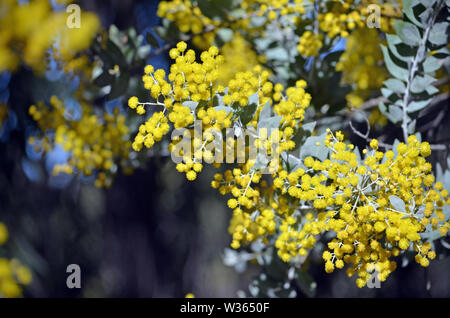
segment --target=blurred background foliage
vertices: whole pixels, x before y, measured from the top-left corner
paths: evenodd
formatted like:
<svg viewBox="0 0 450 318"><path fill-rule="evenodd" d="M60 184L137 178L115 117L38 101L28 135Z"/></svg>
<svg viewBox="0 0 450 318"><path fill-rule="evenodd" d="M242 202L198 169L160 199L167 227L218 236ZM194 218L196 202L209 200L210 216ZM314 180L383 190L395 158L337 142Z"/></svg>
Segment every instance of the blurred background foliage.
<svg viewBox="0 0 450 318"><path fill-rule="evenodd" d="M323 44L324 53L318 57L290 53L311 48L311 43L300 49L292 39L305 33L301 23L294 28L274 25L269 39L259 38L258 20L252 21L257 26L251 33L254 39L246 39L228 27L216 34L195 29L196 21L192 21L192 30L180 31L176 21L161 20L157 15L159 1L143 0L82 0L77 2L84 12L93 12L99 20L91 19L90 28L85 35L93 42L79 47L75 55L57 56L47 46L43 51L45 63L24 54L25 65L12 61L7 63L12 68L0 70L0 221L7 226L9 240L0 247L0 260L8 260L8 270L20 286L27 285L22 292L11 287L11 296L42 297L182 297L190 291L199 297L227 297L260 295L266 281L274 280L279 286L274 295L273 285L262 293L270 296L325 297L450 297L450 260L445 252L425 270L406 259L380 289L358 289L342 271L329 275L324 272L320 252L313 253L304 265L306 271L291 270L278 260L271 262L271 269L259 267L253 255L261 247L253 246L244 253L238 253L228 248L230 241L228 230L230 214L219 194L209 186L214 171L207 167L195 183L187 182L184 175L177 172L165 152L158 148L145 154L135 154L118 168L122 172L114 176L105 174L103 181L108 190L94 186L94 178L88 175L77 178L67 174L52 174L54 166L67 160L67 153L58 147L44 155L27 142L30 136L38 136L38 129L28 114L28 107L40 101L49 102L50 96L56 94L63 99L72 119L81 116L80 99L91 105L94 113L101 108L112 114L116 108L123 115L127 96L145 96L138 83L146 64L169 70L168 49L180 39L190 41L199 48L214 43L222 47L222 52L228 60L228 69L244 70L261 63L283 83L295 83L299 74L316 84L311 87L313 109L323 127L341 127L342 121L352 118L357 129L365 131L366 121L355 112L351 115L343 108L361 105L364 100L374 97L373 90L380 88L387 75L385 71L363 68L356 74L349 72L355 64L354 57L366 54L355 44L366 39L365 48L380 61L383 55L364 34L357 34L348 41L336 38ZM442 124L450 120L448 95L417 120L416 126L428 140L449 145L450 127ZM390 122L376 109L367 113L374 130L383 133L385 142L392 144L401 133L399 127ZM82 289L69 290L66 286L66 267L73 263L81 265ZM64 12L65 4L45 0L30 2L48 3L51 12ZM432 159L446 167L447 152L435 152ZM349 57L338 66L344 73L333 71L347 44ZM213 18L221 13L203 1L204 10ZM137 116L129 115L126 123L132 130L137 128ZM365 141L353 134L349 139L356 145L363 145ZM84 59L94 57L100 62L91 67ZM83 72L93 75L95 87L87 85L88 77ZM18 36L16 48L23 49L24 38ZM20 264L24 264L32 274L32 281ZM82 98L76 94L80 87L86 88ZM0 277L8 277L3 271L0 261ZM365 72L374 78L360 79ZM12 26L0 24L3 31ZM230 43L230 31L235 39ZM375 78L375 83L364 82Z"/></svg>
<svg viewBox="0 0 450 318"><path fill-rule="evenodd" d="M205 182L189 183L173 167L173 163L166 157L153 156L146 159L146 165L129 176L119 176L109 190L99 189L88 179L80 181L66 174L51 175L54 164L65 160L63 151L57 149L44 158L26 143L27 138L36 132L36 127L28 115L28 107L40 100L47 100L53 94L64 97L65 91L72 102L76 117L79 106L72 95L79 83L79 78L64 74L55 62L50 62L44 75L35 73L29 67L21 67L13 73L1 72L0 87L2 103L10 106L1 106L2 116L0 151L0 221L8 227L9 241L0 248L0 258L18 259L29 268L33 276L32 281L22 293L27 297L182 297L190 291L200 296L224 297L234 296L239 288L245 288L249 281L222 262L223 248L228 245L228 216L218 195L209 187L208 174L201 175ZM83 11L95 12L106 29L105 39L118 42L125 35L137 41L127 51L125 46L126 65L122 66L139 78L145 63L168 69L167 51L152 55L143 35L161 21L156 15L158 1L78 1ZM122 107L124 93L131 94L120 80L112 91L117 95L107 94L96 101L96 107ZM69 290L66 285L66 267L71 263L80 264L82 275L82 289ZM93 45L92 51L108 62L113 53ZM103 63L106 73L117 62ZM106 83L99 80L95 83L100 87ZM103 81L114 80L111 75ZM129 87L137 86L135 80Z"/></svg>

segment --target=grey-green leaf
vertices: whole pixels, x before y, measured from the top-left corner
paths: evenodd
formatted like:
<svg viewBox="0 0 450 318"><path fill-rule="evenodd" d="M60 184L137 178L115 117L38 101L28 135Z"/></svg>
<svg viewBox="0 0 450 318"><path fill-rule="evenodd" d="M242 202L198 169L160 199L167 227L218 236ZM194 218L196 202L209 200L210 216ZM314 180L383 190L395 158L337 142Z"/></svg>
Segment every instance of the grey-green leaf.
<svg viewBox="0 0 450 318"><path fill-rule="evenodd" d="M422 109L428 105L430 103L431 99L426 99L428 100L420 101L413 101L408 104L407 109L408 112L411 113L418 111Z"/></svg>
<svg viewBox="0 0 450 318"><path fill-rule="evenodd" d="M406 88L405 83L400 80L392 78L385 81L384 84L388 89L393 91L397 93L404 93L404 92Z"/></svg>
<svg viewBox="0 0 450 318"><path fill-rule="evenodd" d="M266 23L267 19L266 17L262 16L252 16L252 18L250 20L250 25L248 25L252 28L255 28L263 26Z"/></svg>
<svg viewBox="0 0 450 318"><path fill-rule="evenodd" d="M400 212L406 213L406 206L404 201L400 198L394 195L390 195L389 198L391 204L394 208L396 210Z"/></svg>
<svg viewBox="0 0 450 318"><path fill-rule="evenodd" d="M402 1L403 7L403 11L408 18L415 24L420 27L423 27L421 23L416 19L413 9L418 3L419 5L419 1L415 0L404 0Z"/></svg>
<svg viewBox="0 0 450 318"><path fill-rule="evenodd" d="M401 121L403 116L403 112L401 108L400 107L395 105L391 105L390 107L389 105L389 112L385 115L387 115L388 119L394 123L400 122Z"/></svg>
<svg viewBox="0 0 450 318"><path fill-rule="evenodd" d="M412 46L417 46L420 42L421 38L420 33L417 27L414 25L410 23L402 21L398 21L394 23L394 27L396 31L396 32L402 41L406 44Z"/></svg>
<svg viewBox="0 0 450 318"><path fill-rule="evenodd" d="M419 17L423 25L428 25L428 24L430 21L431 15L432 17L433 9L431 8L427 8L426 10L419 15Z"/></svg>
<svg viewBox="0 0 450 318"><path fill-rule="evenodd" d="M436 79L431 76L427 75L423 76L415 76L411 84L411 92L418 94L421 93L427 89Z"/></svg>
<svg viewBox="0 0 450 318"><path fill-rule="evenodd" d="M407 130L409 134L413 134L415 130L416 126L416 119L415 119L407 125Z"/></svg>
<svg viewBox="0 0 450 318"><path fill-rule="evenodd" d="M322 161L326 159L328 156L329 152L328 148L324 145L324 140L327 133L325 133L319 136L312 136L306 139L305 143L302 146L300 150L300 158L303 159L309 156L315 157L316 158ZM319 143L319 145L316 144Z"/></svg>
<svg viewBox="0 0 450 318"><path fill-rule="evenodd" d="M426 91L428 95L433 95L439 92L439 88L438 90L435 86L432 85L430 85L426 87Z"/></svg>
<svg viewBox="0 0 450 318"><path fill-rule="evenodd" d="M226 43L230 41L231 40L233 36L233 32L231 29L227 28L220 28L217 32L216 34L218 38L219 38L222 43Z"/></svg>
<svg viewBox="0 0 450 318"><path fill-rule="evenodd" d="M300 145L304 143L304 142L312 133L313 132L316 125L316 122L311 122L306 124L305 124L297 130L295 134L292 138L296 145L294 149L297 149Z"/></svg>
<svg viewBox="0 0 450 318"><path fill-rule="evenodd" d="M388 49L383 45L381 45L381 48L384 56L384 60L386 64L386 66L390 73L395 77L404 81L408 80L408 70L396 65L390 56Z"/></svg>
<svg viewBox="0 0 450 318"><path fill-rule="evenodd" d="M219 106L214 107L216 111L220 111L223 110L227 112L227 116L231 111L232 113L233 109L231 107L223 105L219 105Z"/></svg>
<svg viewBox="0 0 450 318"><path fill-rule="evenodd" d="M446 31L448 26L448 22L439 22L441 23L436 23L432 28L430 32L428 40L432 43L436 45L443 45L447 43L447 35Z"/></svg>
<svg viewBox="0 0 450 318"><path fill-rule="evenodd" d="M395 57L404 62L409 62L412 58L414 54L414 50L410 47L404 44L403 43L401 39L397 35L393 34L386 34L386 37L388 45L390 51Z"/></svg>
<svg viewBox="0 0 450 318"><path fill-rule="evenodd" d="M267 101L267 102L261 111L259 115L259 119L267 118L271 116L271 112L270 101Z"/></svg>
<svg viewBox="0 0 450 318"><path fill-rule="evenodd" d="M383 96L387 99L389 99L392 94L395 93L390 89L386 88L382 87L384 88L381 88L381 92Z"/></svg>
<svg viewBox="0 0 450 318"><path fill-rule="evenodd" d="M302 169L307 170L307 169L304 165L302 160L294 155L290 154L287 154L283 152L282 155L281 155L284 160L288 162L290 170L291 171L295 171L301 168Z"/></svg>
<svg viewBox="0 0 450 318"><path fill-rule="evenodd" d="M257 158L256 156L255 162L253 168L255 170L257 170L262 169L267 167L267 165L269 162L268 158L263 154L262 153L258 153Z"/></svg>
<svg viewBox="0 0 450 318"><path fill-rule="evenodd" d="M191 111L195 111L196 107L198 106L198 102L190 101L186 101L181 104L184 106L190 107Z"/></svg>
<svg viewBox="0 0 450 318"><path fill-rule="evenodd" d="M388 112L387 107L382 101L378 106L378 107L380 111L383 115L387 116Z"/></svg>
<svg viewBox="0 0 450 318"><path fill-rule="evenodd" d="M271 129L278 128L280 124L282 116L276 116L276 117L272 117L260 119L258 123L258 129L265 128L269 131Z"/></svg>
<svg viewBox="0 0 450 318"><path fill-rule="evenodd" d="M255 92L255 93L251 95L248 99L248 104L254 104L259 105L259 97L258 92Z"/></svg>
<svg viewBox="0 0 450 318"><path fill-rule="evenodd" d="M439 230L432 230L434 231L429 231L422 233L420 233L421 238L425 240L432 241L436 240L442 237Z"/></svg>
<svg viewBox="0 0 450 318"><path fill-rule="evenodd" d="M271 60L284 61L288 60L288 55L287 50L281 47L275 47L277 48L270 49L265 52L267 59Z"/></svg>
<svg viewBox="0 0 450 318"><path fill-rule="evenodd" d="M425 73L429 73L433 72L437 70L441 67L441 64L439 59L433 56L428 56L425 60L423 64L424 71Z"/></svg>
<svg viewBox="0 0 450 318"><path fill-rule="evenodd" d="M394 140L394 141L392 150L397 157L398 154L397 147L400 143L401 142L397 139Z"/></svg>

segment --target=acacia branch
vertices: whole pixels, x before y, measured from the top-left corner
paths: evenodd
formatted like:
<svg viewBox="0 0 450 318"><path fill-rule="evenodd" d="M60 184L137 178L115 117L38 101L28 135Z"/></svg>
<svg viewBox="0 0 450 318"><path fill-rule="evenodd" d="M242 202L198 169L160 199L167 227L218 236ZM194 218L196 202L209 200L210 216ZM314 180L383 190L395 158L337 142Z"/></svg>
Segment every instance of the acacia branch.
<svg viewBox="0 0 450 318"><path fill-rule="evenodd" d="M367 130L366 134L361 133L360 131L355 128L350 119L349 124L349 125L352 130L356 135L369 142L370 140L369 136L368 136L370 129L369 131L370 126L368 126L368 130ZM388 149L392 149L393 147L392 145L381 142L378 142L378 145L384 148Z"/></svg>
<svg viewBox="0 0 450 318"><path fill-rule="evenodd" d="M364 102L361 106L357 108L352 108L355 110L366 110L370 109L374 107L377 107L380 103L384 102L388 102L388 98L387 100L384 96L378 96L380 97L373 98Z"/></svg>
<svg viewBox="0 0 450 318"><path fill-rule="evenodd" d="M412 63L408 63L409 68L409 72L402 104L403 116L402 127L404 140L406 141L408 137L408 122L407 107L409 102L410 96L410 92L411 86L417 72L419 63L422 59L425 53L426 43L428 39L431 29L440 11L443 1L441 0L434 10L432 18L430 22L425 29L425 30L413 60Z"/></svg>
<svg viewBox="0 0 450 318"><path fill-rule="evenodd" d="M349 125L351 129L355 134L370 143L371 139L369 136L370 129L370 125L368 123L368 128L366 133L364 134L355 128L350 119L349 124ZM431 150L435 150L440 151L447 150L448 147L449 149L449 146L442 144L434 144L430 145ZM382 142L378 142L378 145L386 149L393 149L393 145L387 144Z"/></svg>

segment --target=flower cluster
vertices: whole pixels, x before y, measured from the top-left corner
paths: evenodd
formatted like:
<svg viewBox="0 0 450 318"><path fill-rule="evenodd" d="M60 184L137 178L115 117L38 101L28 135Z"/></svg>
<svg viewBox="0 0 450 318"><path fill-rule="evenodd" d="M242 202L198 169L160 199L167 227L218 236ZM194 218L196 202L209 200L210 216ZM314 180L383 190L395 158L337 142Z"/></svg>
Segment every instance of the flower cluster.
<svg viewBox="0 0 450 318"><path fill-rule="evenodd" d="M326 8L318 14L319 28L326 33L329 38L333 38L337 36L346 37L354 30L362 28L365 28L367 20L372 20L374 12L371 12L369 6L374 3L371 1L363 1L346 0L342 1L332 1L330 7ZM377 3L376 5L380 8L379 27L384 32L391 32L393 28L392 25L393 19L401 17L401 9L388 1L384 3ZM375 21L369 21L373 23Z"/></svg>
<svg viewBox="0 0 450 318"><path fill-rule="evenodd" d="M147 113L146 106L163 108L163 111L154 112L152 117L142 124L133 144L133 148L139 152L145 145L148 149L153 146L155 141L159 141L169 130L169 122L173 123L174 127L191 129L195 120L201 121L203 133L212 128L219 130L230 127L239 119L233 111L228 112L223 109L216 109L215 100L221 99L222 106L240 113L248 106L250 98L255 95L258 102L253 116L248 121L247 126L256 128L260 112L265 105L272 105L274 113L280 117L280 126L282 135L280 140L280 150L286 150L295 148L295 143L292 139L304 117L304 109L310 104L311 96L305 92L306 82L301 80L297 82L295 87L290 87L286 89L280 84L275 85L268 80L270 73L257 65L252 71L238 72L225 85L221 85L220 73L223 57L219 55L217 47L212 47L201 53L200 58L201 62L197 62L194 51L187 49L186 43L180 42L177 47L170 50L169 54L174 61L170 68L170 72L167 77L164 71L160 69L156 70L151 65L145 66L143 79L144 87L149 90L154 102L140 102L137 97L131 97L127 105L141 115ZM201 171L201 160L205 159L208 163L215 154L206 149L212 138L205 134L197 138L195 134L191 144L199 154L194 151L191 157L187 159L187 154L182 154L184 163L178 164L177 169L181 172L185 172L188 180L194 180L197 173ZM261 145L270 148L270 142L255 141ZM169 147L171 152L179 140L174 140ZM234 145L234 140L227 140L227 146Z"/></svg>
<svg viewBox="0 0 450 318"><path fill-rule="evenodd" d="M38 141L35 137L30 137L30 141L38 150L51 151L57 144L70 154L66 164L56 165L53 171L54 175L63 172L69 174L75 173L89 176L97 172L95 184L99 186L109 186L112 181L113 171L116 171L119 164L127 172L130 168L128 160L131 144L128 140L129 130L125 123L125 116L116 108L112 114L106 113L101 116L97 115L92 106L85 103L81 103L81 118L71 120L63 101L52 95L49 107L42 103L29 107L29 113L44 133Z"/></svg>
<svg viewBox="0 0 450 318"><path fill-rule="evenodd" d="M375 269L382 282L396 267L394 258L409 248L417 252L416 261L425 267L436 256L430 245L420 234L435 230L444 236L450 226L443 211L443 206L450 203L448 192L432 175L431 166L425 159L432 152L427 142L419 142L415 136L409 136L408 141L385 153L378 150L378 140L370 142L371 151L365 150L363 160L353 145L344 143L344 136L340 131L333 135L330 131L323 142L330 152L329 159L321 161L307 156L299 169L291 170L282 159L273 166L272 180L266 180L255 166L255 161L247 159L222 173L216 173L210 185L228 198L227 206L234 211L229 228L232 238L231 247L237 248L254 241L273 242L281 259L287 262L299 256L306 256L315 245L320 234L331 232L334 236L323 255L326 273L346 266L349 277L358 273L357 286L364 286ZM219 84L219 71L223 60L215 46L200 54L201 63L196 61L195 54L181 42L169 53L174 62L167 77L164 71L147 66L143 80L145 88L149 90L154 102L141 102L135 97L130 98L128 104L140 114L146 114L146 106L162 107L141 127L133 145L139 151L143 145L150 147L169 131L169 121L177 128L187 128L182 135L170 142L169 151L177 153L184 160L176 165L177 170L186 174L187 180L194 180L203 168L203 160L219 168L220 163L213 163L214 151L206 149L213 139L207 128L223 129L230 127L257 128L263 108L267 106L279 121L279 145L276 151L283 152L294 149L297 145L294 137L302 126L305 110L310 105L311 97L305 90L307 83L303 80L297 81L295 86L285 88L282 84L269 82L269 73L258 66L251 71L239 72L225 84ZM259 134L254 145L268 149L276 137L263 129L257 129ZM256 110L244 126L240 121L240 114L250 107L250 103L256 103ZM176 146L184 136L191 137L191 151L184 153ZM223 152L227 152L229 147L236 154L236 137L227 137ZM201 136L196 136L194 131L196 119L203 124ZM370 85L361 76L360 86ZM248 143L243 151L248 152Z"/></svg>
<svg viewBox="0 0 450 318"><path fill-rule="evenodd" d="M299 43L297 47L299 53L304 56L306 57L311 56L316 56L319 52L320 48L322 47L323 35L321 34L315 34L311 31L305 31L300 38Z"/></svg>
<svg viewBox="0 0 450 318"><path fill-rule="evenodd" d="M215 35L215 31L206 31L206 26L217 26L218 23L203 15L199 7L190 0L174 0L170 1L160 1L158 8L157 15L170 21L176 24L176 25L182 32L194 34L193 41L196 45L198 47L203 49L209 47L213 42Z"/></svg>
<svg viewBox="0 0 450 318"><path fill-rule="evenodd" d="M360 28L364 27L365 23L359 11L355 10L347 9L351 6L347 3L342 4L338 2L334 2L334 5L332 10L328 12L319 14L318 17L319 25L321 30L326 33L329 38L333 38L339 35L342 37L347 37L351 31L356 28Z"/></svg>
<svg viewBox="0 0 450 318"><path fill-rule="evenodd" d="M345 52L347 55L346 59L355 59L348 56L372 56L373 45L370 45L364 52L356 53L353 47L362 39L364 43L372 41L370 44L375 43L378 38L376 29L370 29L366 27L366 23L371 13L368 9L369 2L364 1L357 3L352 0L344 1L326 1L319 3L317 18L318 26L314 31L308 30L303 32L299 39L298 52L305 57L317 55L322 47L325 40L325 35L331 40L338 36L345 38L352 36L354 32L359 33L347 41L354 43L348 45L348 49L353 52ZM395 8L392 4L388 3L380 4L381 13L386 15L381 16L379 21L380 27L383 32L391 32L394 19L401 16L399 8ZM350 65L373 65L371 60L356 64ZM377 56L380 51L379 46L373 50ZM359 44L359 47L364 48L364 45ZM297 21L303 22L302 18ZM356 100L355 96L352 100Z"/></svg>
<svg viewBox="0 0 450 318"><path fill-rule="evenodd" d="M220 67L219 77L218 80L220 84L225 85L232 79L233 79L238 72L245 72L253 70L257 66L266 61L263 56L258 56L251 46L239 33L235 33L231 41L227 42L221 49L221 54L224 58L224 61Z"/></svg>
<svg viewBox="0 0 450 318"><path fill-rule="evenodd" d="M158 16L163 17L171 21L175 22L180 30L185 33L191 32L195 34L199 34L204 30L204 26L213 23L212 20L203 15L199 7L195 5L189 0L175 0L171 1L160 1L157 12Z"/></svg>
<svg viewBox="0 0 450 318"><path fill-rule="evenodd" d="M352 276L358 274L357 285L362 288L371 277L371 273L376 269L379 281L384 281L397 266L393 258L405 250L412 249L416 251L416 261L423 266L428 266L429 262L436 254L431 249L431 244L424 242L420 234L426 231L439 230L441 235L445 235L449 228L442 206L450 203L449 193L440 182L436 182L431 170L431 165L424 159L431 154L430 145L426 142L420 143L415 136L409 136L407 144L401 142L394 151L390 150L385 153L378 151L378 142L375 138L370 144L372 149L363 151L365 157L360 164L353 145L343 143L343 136L339 131L335 135L330 132L324 142L331 152L330 159L320 161L308 156L303 162L307 170L302 169L289 173L282 171L274 181L276 187L298 201L298 207L308 203L318 211L317 215L307 213L304 223L300 217L284 223L276 243L280 257L286 261L298 255L303 255L314 245L317 235L329 231L335 232L335 238L328 243L328 249L323 254L326 272L331 273L336 268L342 268L347 264L347 275Z"/></svg>
<svg viewBox="0 0 450 318"><path fill-rule="evenodd" d="M208 134L203 133L210 128L220 129L229 127L236 122L223 110L216 110L211 103L212 96L219 96L225 106L241 109L248 107L250 97L257 92L259 102L254 117L248 121L247 127L256 126L261 109L267 104L272 105L274 113L280 117L280 151L294 149L295 143L292 139L295 133L301 126L305 109L309 105L311 97L305 90L306 82L302 80L298 81L295 87L284 88L281 84L272 84L268 79L269 73L256 66L253 71L239 72L226 84L226 89L215 83L218 77L208 78L210 74L216 74L211 66L204 66L209 62L213 65L222 59L216 55L216 49L212 48L201 54L202 63L194 63L194 54L191 50L185 53L186 48L184 43L179 43L176 50L171 50L170 55L175 60L169 75L169 94L161 97L165 99L159 103L160 94L151 94L156 103L140 103L136 97L129 98L129 106L144 114L139 108L151 105L164 108L168 113L168 117L175 127L186 127L191 129L185 132L192 137L191 123L194 118L202 122L203 136L193 138L192 145L198 149L193 155L180 154L183 158L183 162L177 164L177 170L186 174L187 180L196 180L197 174L203 170L202 159L207 162L215 155L205 149L209 142ZM228 201L228 206L234 210L230 228L233 238L232 247L237 248L246 243L274 234L276 227L275 214L271 208L275 207L280 211L287 211L286 200L278 204L273 201L272 206L262 206L264 196L270 194L271 189L261 175L252 169L254 162L247 160L237 168L216 174L211 186L217 188L222 195L232 194L233 198ZM166 85L160 70L155 71L150 65L145 69L144 84L150 90L156 85ZM176 106L187 111L181 118L189 118L188 122L178 125L174 119L180 111ZM269 138L261 133L254 143L270 148ZM232 138L226 141L225 149L232 148L232 153L236 151L236 140ZM193 109L183 106L183 101L205 102ZM173 140L168 150L173 151L178 140ZM199 96L197 87L206 87ZM136 138L142 139L140 132ZM147 84L151 80L151 85Z"/></svg>
<svg viewBox="0 0 450 318"><path fill-rule="evenodd" d="M256 240L264 235L269 235L275 233L276 225L274 219L274 215L271 209L264 209L262 197L267 187L267 182L261 179L261 174L250 170L248 162L240 168L236 168L232 170L227 170L222 174L216 174L211 184L213 188L217 188L222 195L230 194L233 196L228 201L228 207L233 209L233 216L230 222L229 231L233 239L230 247L238 248L242 245Z"/></svg>
<svg viewBox="0 0 450 318"><path fill-rule="evenodd" d="M17 259L9 259L0 257L0 297L13 298L20 297L22 294L22 286L30 284L32 279L32 275L29 269L21 264ZM0 222L0 246L4 245L8 238L8 231L5 225Z"/></svg>
<svg viewBox="0 0 450 318"><path fill-rule="evenodd" d="M148 148L152 147L155 141L160 141L163 136L169 131L169 121L173 123L176 128L184 128L190 126L194 121L194 115L192 110L187 106L182 103L187 100L195 102L202 100L209 100L213 97L212 92L216 92L219 88L216 84L219 72L218 67L222 60L222 56L217 56L218 52L217 48L213 47L201 54L201 63L196 62L195 52L191 49L186 52L187 46L185 42L179 42L176 48L170 50L170 57L176 61L171 67L170 72L166 80L166 75L163 69L154 70L153 66L149 65L144 70L146 74L142 78L145 88L150 91L151 96L156 102L140 102L137 97L131 97L128 102L129 107L136 110L139 115L146 114L146 106L154 106L163 108L164 111L154 112L152 116L146 123L141 125L138 133L133 144L133 148L137 151L141 150L143 144ZM215 114L210 111L208 116L201 116L205 124L208 124L215 120ZM203 114L204 110L200 109L198 113ZM222 123L224 119L222 115Z"/></svg>
<svg viewBox="0 0 450 318"><path fill-rule="evenodd" d="M347 84L354 85L354 90L346 96L350 106L358 108L374 89L378 89L382 87L383 83L387 76L385 70L378 65L383 61L383 56L379 44L379 39L378 30L365 28L357 30L350 35L347 40L346 49L341 56L339 61L336 65L336 71L343 71L342 81Z"/></svg>
<svg viewBox="0 0 450 318"><path fill-rule="evenodd" d="M133 149L136 151L140 151L144 144L147 148L151 148L154 144L156 142L160 141L165 134L169 131L168 121L163 112L154 112L152 117L147 120L147 122L139 127L139 131L132 145Z"/></svg>
<svg viewBox="0 0 450 318"><path fill-rule="evenodd" d="M182 33L189 33L193 34L192 41L195 46L200 49L205 49L212 45L217 31L221 27L227 27L233 30L245 30L252 31L250 36L255 36L255 31L260 31L270 22L282 16L286 16L295 21L299 16L305 12L303 0L296 0L292 1L284 0L244 0L239 2L239 6L233 8L241 11L244 16L238 19L232 16L227 16L225 10L220 13L227 17L222 21L207 17L201 10L196 0L172 0L170 1L161 1L158 7L158 16L174 23ZM268 19L256 27L251 24L251 17L260 17L266 15Z"/></svg>
<svg viewBox="0 0 450 318"><path fill-rule="evenodd" d="M12 71L16 70L22 60L37 71L41 71L45 70L45 58L47 50L53 46L56 39L58 44L54 47L62 60L67 61L73 58L76 53L88 48L94 35L100 27L100 22L96 15L88 12L82 12L80 17L83 22L83 28L68 28L66 24L68 15L64 12L53 12L49 0L32 0L23 5L15 0L5 0L0 3L0 28L1 32L0 51L0 72L5 70Z"/></svg>
<svg viewBox="0 0 450 318"><path fill-rule="evenodd" d="M17 259L12 259L0 258L0 295L1 295L7 298L16 298L22 296L22 286L31 284L32 276L30 270L26 267L22 265Z"/></svg>
<svg viewBox="0 0 450 318"><path fill-rule="evenodd" d="M240 3L240 7L247 12L248 15L267 16L269 20L274 20L281 16L285 16L290 15L295 16L299 14L303 14L305 11L303 0L296 0L292 1L286 0L245 0Z"/></svg>

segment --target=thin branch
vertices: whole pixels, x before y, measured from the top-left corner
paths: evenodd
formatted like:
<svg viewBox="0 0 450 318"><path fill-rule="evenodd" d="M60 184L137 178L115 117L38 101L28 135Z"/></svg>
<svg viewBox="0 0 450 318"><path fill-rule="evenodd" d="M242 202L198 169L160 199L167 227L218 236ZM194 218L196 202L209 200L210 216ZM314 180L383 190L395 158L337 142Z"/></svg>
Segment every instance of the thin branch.
<svg viewBox="0 0 450 318"><path fill-rule="evenodd" d="M446 150L450 147L448 145L442 144L433 144L431 145L430 146L431 150L435 150L440 151Z"/></svg>
<svg viewBox="0 0 450 318"><path fill-rule="evenodd" d="M437 127L441 121L445 116L445 112L444 111L440 111L436 117L435 118L435 119L429 122L425 125L419 128L418 130L419 132L423 132L428 130L433 127Z"/></svg>
<svg viewBox="0 0 450 318"><path fill-rule="evenodd" d="M369 130L364 134L356 129L353 125L351 121L349 121L349 125L353 132L354 133L358 136L367 141L370 142L371 138L368 137L368 134ZM430 146L431 150L439 151L443 151L448 149L450 147L449 145L441 144L431 144ZM392 149L394 145L387 144L382 142L378 142L379 146L388 149Z"/></svg>
<svg viewBox="0 0 450 318"><path fill-rule="evenodd" d="M430 111L430 109L444 101L450 98L450 94L448 93L441 93L443 94L436 95L430 102L426 108L425 108L420 112L418 117L422 117Z"/></svg>
<svg viewBox="0 0 450 318"><path fill-rule="evenodd" d="M152 52L147 58L150 59L155 57L163 53L167 50L171 48L173 45L173 43L172 42L168 42L161 47Z"/></svg>
<svg viewBox="0 0 450 318"><path fill-rule="evenodd" d="M359 131L355 128L350 119L349 124L349 125L353 132L357 135L363 139L367 141L370 141L370 139L368 136L369 128L366 134L364 134ZM391 145L380 142L378 142L378 145L384 148L388 149L392 149L394 147Z"/></svg>
<svg viewBox="0 0 450 318"><path fill-rule="evenodd" d="M445 77L438 79L434 82L431 84L436 87L450 83L450 77Z"/></svg>
<svg viewBox="0 0 450 318"><path fill-rule="evenodd" d="M177 43L171 41L166 43L161 47L152 52L147 58L150 59L155 57L163 53L169 49ZM201 33L195 33L197 34L192 33L188 35L185 39L185 41L189 41L190 40L195 36L204 34L212 31L219 27L223 26L221 25L207 25Z"/></svg>
<svg viewBox="0 0 450 318"><path fill-rule="evenodd" d="M380 96L369 100L365 102L359 107L355 110L367 110L377 106L382 102L388 102L388 101L384 96Z"/></svg>

